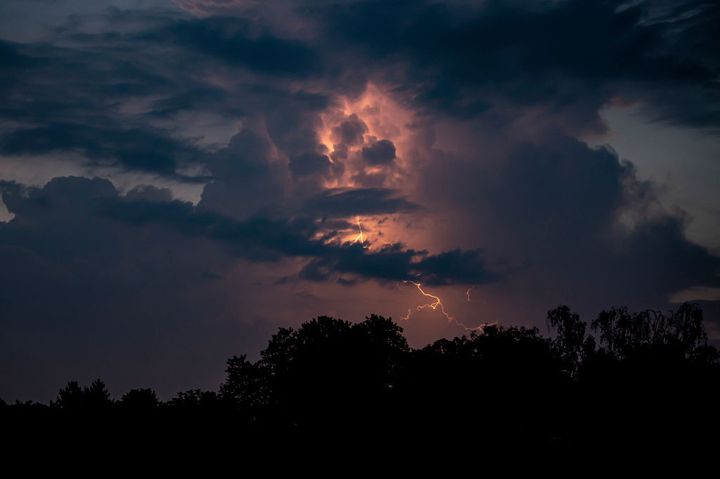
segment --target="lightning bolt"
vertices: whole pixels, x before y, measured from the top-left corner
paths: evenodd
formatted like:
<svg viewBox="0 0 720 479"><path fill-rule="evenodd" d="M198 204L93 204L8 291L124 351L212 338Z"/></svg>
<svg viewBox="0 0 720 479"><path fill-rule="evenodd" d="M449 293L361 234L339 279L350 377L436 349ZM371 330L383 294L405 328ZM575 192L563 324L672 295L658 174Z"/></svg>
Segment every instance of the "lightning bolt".
<svg viewBox="0 0 720 479"><path fill-rule="evenodd" d="M498 323L485 323L472 327L466 325L449 314L446 310L441 298L434 294L429 293L423 288L421 283L412 281L404 281L403 284L413 285L424 298L428 298L429 301L418 305L413 308L409 308L406 315L400 318L403 321L409 321L412 315L417 312L427 309L438 311L446 318L448 322L454 323L466 331L470 332L477 331L482 331L485 327L493 325ZM360 216L356 216L357 234L353 242L359 242L365 248L370 246L365 244L365 239L364 230L362 225ZM471 302L470 292L474 288L470 287L465 292L467 302Z"/></svg>
<svg viewBox="0 0 720 479"><path fill-rule="evenodd" d="M410 281L404 281L405 284L411 284L415 286L422 296L429 298L433 301L427 303L421 304L413 308L409 308L407 314L400 319L404 321L408 321L414 312L418 312L428 308L434 310L439 310L443 316L445 316L448 321L456 324L466 331L482 331L485 327L497 324L496 322L492 323L484 323L474 327L470 327L466 325L447 313L440 297L429 293L424 290L421 283ZM469 302L469 293L472 288L471 288L465 292Z"/></svg>
<svg viewBox="0 0 720 479"><path fill-rule="evenodd" d="M360 218L358 215L356 218L356 222L358 227L359 233L357 237L356 238L356 242L364 243L364 236Z"/></svg>
<svg viewBox="0 0 720 479"><path fill-rule="evenodd" d="M416 310L420 311L427 308L429 308L436 311L439 306L441 313L448 319L449 323L455 319L445 311L444 306L441 300L438 296L430 294L424 291L422 287L421 283L418 283L410 281L404 281L405 284L411 284L415 286L423 296L433 299L434 301L430 303L423 304L416 306ZM410 308L407 315L401 318L401 319L405 321L409 320L412 313L412 308Z"/></svg>

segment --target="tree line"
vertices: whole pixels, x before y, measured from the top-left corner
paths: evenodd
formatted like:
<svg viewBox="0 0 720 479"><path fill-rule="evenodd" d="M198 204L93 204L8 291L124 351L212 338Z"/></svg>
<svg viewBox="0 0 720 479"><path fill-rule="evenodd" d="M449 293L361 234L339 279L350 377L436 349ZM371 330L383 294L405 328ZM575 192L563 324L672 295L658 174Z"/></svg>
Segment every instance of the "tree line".
<svg viewBox="0 0 720 479"><path fill-rule="evenodd" d="M659 451L685 449L697 451L716 446L719 421L715 409L720 397L720 353L709 344L700 307L686 303L675 310L630 312L627 308L610 308L588 323L564 305L548 312L547 324L553 333L545 338L537 328L491 326L465 336L438 340L422 349L411 349L396 322L375 314L358 323L322 316L294 328L280 328L254 362L242 355L228 359L224 381L216 391L188 390L162 402L152 389L133 389L114 401L101 379L84 386L71 380L50 404L0 402L0 419L20 427L101 427L111 431L137 430L160 435L190 430L242 440L253 438L325 438L372 437L378 445L410 440L447 441L459 449L488 450L503 448L567 451L577 454L602 447Z"/></svg>

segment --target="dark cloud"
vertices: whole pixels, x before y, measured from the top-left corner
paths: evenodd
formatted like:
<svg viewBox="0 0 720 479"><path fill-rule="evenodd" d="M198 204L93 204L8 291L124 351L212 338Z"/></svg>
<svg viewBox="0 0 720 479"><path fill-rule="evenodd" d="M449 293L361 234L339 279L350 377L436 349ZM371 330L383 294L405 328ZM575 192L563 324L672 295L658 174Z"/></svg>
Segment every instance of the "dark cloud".
<svg viewBox="0 0 720 479"><path fill-rule="evenodd" d="M320 66L316 55L311 48L300 41L293 39L280 38L268 32L252 34L253 25L244 19L212 17L208 18L180 21L158 31L147 33L146 38L154 41L174 43L186 48L196 50L232 64L240 65L259 72L281 75L304 76L310 73L316 73Z"/></svg>
<svg viewBox="0 0 720 479"><path fill-rule="evenodd" d="M318 175L323 176L327 176L330 172L331 164L328 156L320 153L312 152L306 152L293 156L290 161L290 169L293 174L298 177L309 176L314 176Z"/></svg>
<svg viewBox="0 0 720 479"><path fill-rule="evenodd" d="M608 1L518 2L488 1L475 6L417 1L383 2L371 1L335 4L312 12L324 14L325 34L340 48L362 56L370 68L383 69L383 65L393 63L407 66L395 81L427 106L455 116L498 115L506 105L543 107L552 115L560 115L565 124L594 129L602 127L597 112L600 106L614 97L645 102L658 110L657 119L713 128L718 126L717 78L718 66L714 52L716 41L714 22L720 11L716 5L693 0L672 3ZM684 94L667 97L665 93L677 88ZM661 115L666 108L685 115ZM702 106L700 99L714 99Z"/></svg>
<svg viewBox="0 0 720 479"><path fill-rule="evenodd" d="M57 123L37 127L18 129L0 138L0 152L4 154L17 155L45 154L52 152L82 152L87 160L87 164L95 165L120 166L130 169L163 173L170 176L175 175L177 168L203 158L204 153L185 142L171 138L166 133L149 128L140 128L128 129L108 127L104 128L86 124Z"/></svg>
<svg viewBox="0 0 720 479"><path fill-rule="evenodd" d="M112 221L127 227L159 227L191 237L213 240L226 245L228 253L254 261L275 261L287 257L315 258L314 265L323 265L329 273L345 272L371 279L432 279L444 275L447 284L468 279L468 269L479 267L476 274L486 280L491 278L482 265L477 252L452 251L435 257L426 252L407 249L401 244L388 245L376 251L367 249L359 243L347 244L332 241L336 232L330 231L318 238L318 233L323 233L323 225L310 218L297 217L288 219L256 217L240 221L195 207L190 203L179 201L166 201L166 191L145 187L132 190L123 198L108 180L71 177L54 179L43 188L26 188L16 184L3 184L3 199L8 209L17 216L9 223L0 226L0 243L6 243L11 239L19 245L32 244L48 254L53 254L53 249L61 246L68 249L97 240L93 238L66 244L62 241L54 241L52 232L44 231L42 235L36 234L48 224L61 225L69 219L87 218L100 223ZM55 260L63 261L61 254ZM71 254L82 254L81 250Z"/></svg>
<svg viewBox="0 0 720 479"><path fill-rule="evenodd" d="M370 253L359 243L354 243L333 248L331 252L313 260L305 266L300 277L313 280L325 280L336 276L336 272L353 274L365 278L374 278L385 281L400 281L414 279L411 266L416 257L424 252L403 249L401 245L387 245L376 251Z"/></svg>
<svg viewBox="0 0 720 479"><path fill-rule="evenodd" d="M593 312L608 302L646 307L666 303L672 293L695 284L718 284L720 259L707 249L688 240L684 233L684 217L666 211L658 201L656 185L639 179L633 165L620 160L611 148L592 148L573 138L555 133L547 133L540 142L512 144L502 151L502 161L470 164L462 159L438 158L424 174L424 191L429 203L458 215L444 233L451 237L463 235L479 239L478 244L509 260L507 277L525 278L536 290L528 293L525 282L515 294L529 294L550 302L561 302L566 295L571 295Z"/></svg>
<svg viewBox="0 0 720 479"><path fill-rule="evenodd" d="M180 18L176 15L153 11L147 13L110 10L100 16L77 16L66 25L55 30L55 44L18 44L3 42L4 58L8 63L0 81L0 117L9 120L0 131L0 144L5 154L39 155L55 152L76 152L85 157L88 165L110 165L174 177L189 167L199 169L212 159L211 150L198 143L203 137L192 132L194 125L182 125L188 118L208 116L256 121L260 116L275 143L292 155L317 150L314 115L328 105L327 95L289 88L285 81L302 79L305 69L317 73L313 55L300 42L262 33L246 21ZM256 74L276 74L277 80L257 79ZM220 85L226 76L232 77L234 85ZM96 33L98 21L108 30Z"/></svg>
<svg viewBox="0 0 720 479"><path fill-rule="evenodd" d="M134 201L141 202L139 201L160 202L171 202L173 199L171 190L164 188L159 188L149 185L141 185L132 189L125 194L125 199L129 201Z"/></svg>
<svg viewBox="0 0 720 479"><path fill-rule="evenodd" d="M166 201L166 193L153 187L136 188L123 197L108 180L69 177L54 179L43 188L28 188L12 183L3 185L3 200L10 211L17 216L10 222L0 225L2 244L33 245L38 251L53 257L57 261L65 261L61 253L54 254L55 248L66 248L72 254L83 255L82 245L90 247L98 238L89 233L85 239L86 229L124 229L123 236L130 234L137 227L161 227L166 231L186 236L220 241L232 246L232 250L254 260L264 260L276 258L278 254L295 255L310 255L322 253L323 245L309 237L316 231L311 222L300 220L275 220L258 218L242 222L220 215L198 209L190 203L179 201ZM82 220L88 221L88 226L75 232L65 232L49 228L62 228L63 223L71 225ZM95 245L111 249L118 246L115 240ZM64 239L57 240L53 237L61 233L61 237L78 236L71 243ZM70 251L77 246L78 250Z"/></svg>
<svg viewBox="0 0 720 479"><path fill-rule="evenodd" d="M444 252L437 255L430 255L425 251L418 251L404 248L402 244L390 244L373 251L367 251L358 243L336 247L326 252L323 256L308 263L301 273L305 278L319 280L337 276L337 273L351 274L364 279L375 279L383 281L417 281L432 285L467 284L482 284L496 281L499 276L488 271L485 263L479 251L459 251ZM308 276L306 271L315 271L314 275Z"/></svg>
<svg viewBox="0 0 720 479"><path fill-rule="evenodd" d="M352 146L361 145L364 141L364 136L368 130L367 125L355 114L351 114L336 127L332 130L334 142L347 146Z"/></svg>
<svg viewBox="0 0 720 479"><path fill-rule="evenodd" d="M391 163L395 160L396 150L394 145L390 140L383 139L362 148L362 158L370 165L386 165Z"/></svg>
<svg viewBox="0 0 720 479"><path fill-rule="evenodd" d="M326 248L322 241L311 239L317 229L312 222L304 219L289 220L262 218L254 218L243 221L238 221L214 213L198 210L190 203L177 201L167 202L143 201L125 201L119 200L106 205L101 214L126 224L139 227L157 225L190 237L197 237L222 242L230 253L253 261L276 261L288 256L313 256L322 254Z"/></svg>
<svg viewBox="0 0 720 479"><path fill-rule="evenodd" d="M300 274L301 279L325 280L343 273L352 274L364 279L389 280L419 280L430 284L483 283L496 280L496 275L489 272L479 251L466 251L456 250L433 256L424 251L409 249L398 243L386 245L376 250L370 250L360 243L340 243L335 240L336 231L324 231L323 225L308 218L280 219L256 218L240 221L195 209L191 204L175 201L167 203L140 201L136 202L118 201L106 207L103 212L113 218L133 225L157 224L167 226L184 234L212 239L224 243L234 255L240 256L252 261L276 261L289 256L296 256L310 259Z"/></svg>
<svg viewBox="0 0 720 479"><path fill-rule="evenodd" d="M328 189L308 200L304 206L304 211L311 211L319 215L326 215L343 217L359 215L375 215L415 211L419 207L406 199L398 191L382 188L355 188L353 189Z"/></svg>
<svg viewBox="0 0 720 479"><path fill-rule="evenodd" d="M425 251L418 251L404 248L402 244L387 244L376 250L368 251L359 243L341 245L330 249L321 256L310 261L303 269L300 274L302 278L317 281L325 281L336 277L347 283L347 278L337 274L349 274L362 279L374 279L393 282L416 281L431 285L466 284L482 284L496 281L499 276L488 271L480 251L462 251L458 250L441 253L437 255L430 255Z"/></svg>
<svg viewBox="0 0 720 479"><path fill-rule="evenodd" d="M481 284L497 280L497 276L488 271L482 254L480 250L464 251L458 249L423 258L415 267L425 282L429 284L450 284L454 283L475 284Z"/></svg>
<svg viewBox="0 0 720 479"><path fill-rule="evenodd" d="M31 66L33 62L32 58L26 55L22 51L22 46L16 43L0 40L0 65L6 68L21 68ZM4 77L8 77L7 72L13 70L7 70Z"/></svg>
<svg viewBox="0 0 720 479"><path fill-rule="evenodd" d="M284 194L288 175L284 165L280 165L274 155L272 141L266 135L249 128L247 128L233 136L227 146L209 156L207 167L213 178L204 188L199 206L203 209L236 218L243 218L278 209L286 199Z"/></svg>

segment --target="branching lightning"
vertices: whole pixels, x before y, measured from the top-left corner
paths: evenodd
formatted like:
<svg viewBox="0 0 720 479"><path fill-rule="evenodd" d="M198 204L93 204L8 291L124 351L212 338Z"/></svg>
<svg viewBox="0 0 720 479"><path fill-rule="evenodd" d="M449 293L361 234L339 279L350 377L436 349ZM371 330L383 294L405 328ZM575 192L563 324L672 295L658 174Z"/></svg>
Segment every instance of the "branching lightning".
<svg viewBox="0 0 720 479"><path fill-rule="evenodd" d="M469 332L476 331L481 331L486 327L497 323L484 323L474 327L468 326L455 318L446 311L444 303L440 297L425 290L421 283L412 281L405 281L402 283L414 286L421 295L429 301L408 309L406 315L400 318L403 321L409 321L414 313L427 309L438 311L446 318L449 323L453 323L465 330ZM364 248L370 248L371 245L365 243L366 239L365 233L360 216L356 216L355 221L357 228L357 233L352 241L356 243L360 243ZM472 286L465 291L466 302L472 302L471 296Z"/></svg>
<svg viewBox="0 0 720 479"><path fill-rule="evenodd" d="M404 281L405 284L411 284L415 286L423 296L433 299L433 302L429 303L423 304L416 306L416 310L420 311L424 309L429 308L433 310L440 308L440 312L447 318L449 322L454 321L454 318L445 311L444 306L441 300L438 296L430 294L426 292L422 289L422 284L410 281ZM412 313L412 308L410 308L407 315L401 318L401 319L405 321L409 320Z"/></svg>
<svg viewBox="0 0 720 479"><path fill-rule="evenodd" d="M496 323L486 324L482 324L475 327L469 327L446 312L444 306L440 297L429 293L424 290L421 283L410 281L404 281L405 284L411 284L415 286L422 296L432 299L432 302L421 304L413 308L409 308L407 314L400 319L404 321L408 321L414 312L418 312L428 308L434 310L439 310L448 321L456 324L466 331L478 331L482 330L487 326L492 325ZM469 302L469 295L470 289L465 292Z"/></svg>

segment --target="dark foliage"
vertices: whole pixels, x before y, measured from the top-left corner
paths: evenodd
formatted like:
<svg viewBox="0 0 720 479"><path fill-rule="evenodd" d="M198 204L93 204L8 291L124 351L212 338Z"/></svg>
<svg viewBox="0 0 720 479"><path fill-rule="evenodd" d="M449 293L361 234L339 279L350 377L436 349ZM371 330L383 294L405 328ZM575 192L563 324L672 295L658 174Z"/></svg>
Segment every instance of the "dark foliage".
<svg viewBox="0 0 720 479"><path fill-rule="evenodd" d="M542 337L536 329L488 326L484 331L452 339L442 339L421 349L410 349L397 323L375 314L358 324L321 316L295 329L279 329L254 363L244 355L228 359L226 377L217 392L189 390L163 403L151 389L133 389L114 402L100 379L85 387L71 381L49 406L33 403L0 404L0 414L6 424L29 427L103 427L114 433L145 431L136 440L176 436L220 440L227 446L252 441L261 444L315 441L339 444L366 437L379 450L394 444L438 443L457 451L524 451L578 457L603 451L611 455L701 453L715 448L718 422L712 407L720 400L720 357L716 349L708 344L699 307L687 304L672 312L647 311L632 313L623 307L604 311L588 325L564 305L547 313L548 325L556 332L553 338Z"/></svg>

